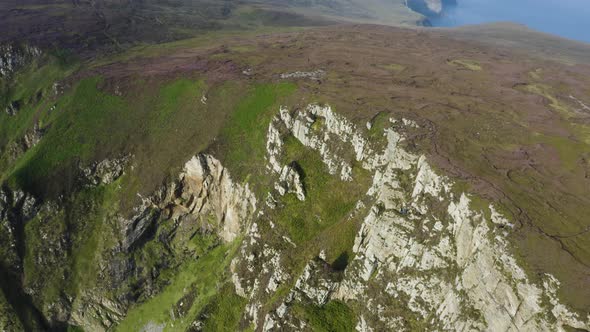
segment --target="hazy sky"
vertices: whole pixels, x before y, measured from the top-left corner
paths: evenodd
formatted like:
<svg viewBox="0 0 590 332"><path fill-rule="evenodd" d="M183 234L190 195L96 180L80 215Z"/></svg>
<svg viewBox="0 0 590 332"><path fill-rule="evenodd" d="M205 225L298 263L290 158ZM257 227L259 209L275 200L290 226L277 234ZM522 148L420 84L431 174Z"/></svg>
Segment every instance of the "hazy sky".
<svg viewBox="0 0 590 332"><path fill-rule="evenodd" d="M433 21L434 26L452 26L499 21L511 21L525 24L534 29L563 36L569 38L590 42L590 0L457 0L458 5L455 9L449 10L445 17Z"/></svg>

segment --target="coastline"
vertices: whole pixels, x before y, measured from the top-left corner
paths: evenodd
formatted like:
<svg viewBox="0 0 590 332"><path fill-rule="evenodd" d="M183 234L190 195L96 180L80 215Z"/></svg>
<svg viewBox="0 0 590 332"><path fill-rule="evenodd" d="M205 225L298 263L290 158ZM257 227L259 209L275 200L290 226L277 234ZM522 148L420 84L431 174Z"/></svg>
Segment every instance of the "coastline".
<svg viewBox="0 0 590 332"><path fill-rule="evenodd" d="M424 16L424 20L422 22L422 26L432 27L433 25L431 19L440 17L442 15L451 7L457 6L457 0L405 0L406 7L415 12L420 14Z"/></svg>

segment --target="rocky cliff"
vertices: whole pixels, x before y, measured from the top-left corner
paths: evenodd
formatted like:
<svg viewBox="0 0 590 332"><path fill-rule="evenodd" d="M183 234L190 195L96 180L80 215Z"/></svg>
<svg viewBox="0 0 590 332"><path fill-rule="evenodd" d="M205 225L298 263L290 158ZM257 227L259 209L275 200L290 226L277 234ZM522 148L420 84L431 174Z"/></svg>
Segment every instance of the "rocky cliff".
<svg viewBox="0 0 590 332"><path fill-rule="evenodd" d="M161 291L157 283L158 273L168 265L191 257L189 244L192 237L212 234L224 243L240 243L230 265L232 287L243 302L237 316L241 325L264 331L319 329L318 322L303 319L301 311L332 306L344 308L356 331L404 330L488 330L492 331L590 329L590 317L581 317L562 304L556 294L560 283L552 275L530 276L520 265L505 237L515 226L493 204L462 190L452 180L433 169L425 157L408 151L405 147L405 136L420 127L416 122L403 118L387 118L380 135L382 143L369 140L366 133L328 107L313 104L297 112L283 106L269 125L266 145L267 175L275 181L263 197L256 198L250 188L235 183L226 169L213 156L200 154L188 161L177 180L164 186L136 208L135 217L119 220L119 244L107 250L117 253L104 261L101 273L104 287L126 288L130 278L141 278L142 292L150 298ZM301 201L306 201L304 169L289 159L289 147L293 143L317 153L328 174L339 182L362 181L360 170L370 177L366 190L345 217L345 222L358 225L350 257L339 257L333 245L320 243L312 249L310 261L293 262L293 252L303 250L288 233L281 235L280 211L288 208L284 199L292 196ZM73 302L52 303L40 310L90 330L104 330L125 320L130 298L107 296L98 284ZM17 192L6 199L17 210L9 215L30 220L40 213L57 213ZM147 276L140 258L154 240L168 248ZM122 163L109 161L93 166L102 176L92 185L107 184L119 178ZM173 330L185 311L170 314L170 322L159 325L147 318L144 330ZM209 315L202 313L188 323L196 330L204 329ZM57 255L71 245L65 235L54 250ZM30 295L42 292L42 280L27 287ZM19 234L9 216L4 226L13 234ZM123 253L140 260L121 261L116 257ZM5 328L14 328L14 319L6 314ZM36 264L47 264L48 254L42 254ZM15 251L14 266L18 269L19 259ZM17 236L9 242L19 246Z"/></svg>
<svg viewBox="0 0 590 332"><path fill-rule="evenodd" d="M310 328L294 311L301 305L323 306L338 300L355 310L357 331L404 330L559 330L569 327L588 330L590 317L579 317L560 303L555 294L560 282L549 274L534 282L520 266L504 238L513 226L495 207L467 193L458 191L452 181L434 171L423 156L412 154L404 149L404 133L418 125L410 120L392 118L383 133L388 143L383 151L374 150L372 144L349 121L333 113L329 106L310 105L306 110L293 113L285 107L270 125L268 149L269 169L280 170L277 161L283 140L291 136L307 147L318 152L329 172L343 181L354 181L352 166L339 152L338 146L346 146L355 153L353 161L372 174L372 183L364 196L359 199L348 217L363 219L354 241L353 256L345 267L340 267L326 259L328 248L320 247L316 254L297 274L286 273L289 251L297 246L287 237L279 248L262 241L261 229L272 229L273 220L255 220L247 234L238 256L232 262L233 280L237 293L249 300L243 317L263 331L296 330ZM265 305L281 288L286 296L269 307ZM266 210L281 208L268 204ZM277 194L271 190L269 197Z"/></svg>

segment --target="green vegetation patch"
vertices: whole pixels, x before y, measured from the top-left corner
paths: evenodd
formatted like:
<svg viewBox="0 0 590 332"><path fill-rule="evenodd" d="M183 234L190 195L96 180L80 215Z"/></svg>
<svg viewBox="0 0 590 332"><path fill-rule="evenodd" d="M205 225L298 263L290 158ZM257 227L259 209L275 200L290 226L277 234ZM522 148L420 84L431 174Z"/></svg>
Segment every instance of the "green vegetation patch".
<svg viewBox="0 0 590 332"><path fill-rule="evenodd" d="M241 240L237 240L233 243L228 245L221 245L213 249L198 259L184 261L174 272L169 284L156 296L130 309L126 317L115 330L120 331L135 331L151 323L159 325L165 324L165 331L185 331L197 315L217 293L220 285L223 281L224 272L232 258ZM172 317L171 310L189 293L194 293L192 304L182 317Z"/></svg>
<svg viewBox="0 0 590 332"><path fill-rule="evenodd" d="M106 156L117 157L123 154L134 154L144 166L137 171L146 183L161 181L163 174L153 179L155 173L164 174L174 164L180 164L179 159L187 159L194 152L187 147L206 143L205 139L193 139L197 136L209 136L216 127L202 120L205 113L199 109L204 85L202 81L185 79L179 79L156 87L145 82L134 82L134 88L142 93L131 91L126 97L113 94L98 88L106 83L99 77L92 77L80 81L70 92L60 99L55 110L45 112L39 116L39 122L46 132L39 144L29 151L16 163L10 179L20 187L41 197L56 195L72 186L71 180L66 182L62 176L71 177L77 173L78 164L88 164L95 160L101 160Z"/></svg>
<svg viewBox="0 0 590 332"><path fill-rule="evenodd" d="M204 322L203 330L213 332L217 331L221 332L226 331L236 331L240 330L239 324L244 310L247 303L247 299L243 298L235 293L233 286L228 282L204 309L200 314L198 318Z"/></svg>
<svg viewBox="0 0 590 332"><path fill-rule="evenodd" d="M40 303L47 305L58 299L63 292L75 298L76 295L97 285L97 280L100 257L104 250L113 246L115 230L108 221L113 220L111 213L117 210L118 197L118 181L108 186L102 186L94 188L83 189L66 202L63 211L43 212L25 225L25 233L27 241L24 263L25 284L43 284L42 291L36 298ZM71 244L71 249L67 253L63 251L62 242L67 238ZM37 257L46 257L40 262Z"/></svg>
<svg viewBox="0 0 590 332"><path fill-rule="evenodd" d="M259 85L249 90L247 94L238 104L234 113L230 115L221 135L224 153L222 157L225 166L231 170L233 176L240 180L244 180L249 177L255 177L263 182L266 151L266 136L271 118L277 114L279 101L288 96L295 91L296 85L289 83L282 83L278 84L265 84ZM258 189L257 194L262 194L260 186L256 187L256 180L254 189Z"/></svg>
<svg viewBox="0 0 590 332"><path fill-rule="evenodd" d="M101 92L96 87L101 78L92 78L81 81L73 93L63 98L58 104L59 114L53 113L47 115L46 122L51 124L51 128L41 142L27 154L18 166L14 174L14 179L19 186L30 192L39 193L40 189L35 187L47 182L47 177L75 159L88 160L99 147L117 144L122 144L125 140L121 136L125 135L125 130L119 127L122 123L121 115L126 114L127 106L121 98Z"/></svg>
<svg viewBox="0 0 590 332"><path fill-rule="evenodd" d="M322 332L337 332L354 331L356 324L354 312L344 303L340 301L333 300L323 306L311 305L305 305L297 304L292 308L295 315L304 320L310 325L313 331Z"/></svg>
<svg viewBox="0 0 590 332"><path fill-rule="evenodd" d="M49 100L53 100L54 96L53 84L63 78L71 74L76 68L76 66L67 66L61 63L58 58L49 57L46 59L37 59L23 71L19 72L10 80L0 79L0 149L1 154L0 165L0 169L4 170L6 166L11 160L10 151L8 144L11 142L21 138L27 130L33 127L34 123L40 112L50 108ZM3 110L11 104L15 104L17 109L16 114L12 117Z"/></svg>
<svg viewBox="0 0 590 332"><path fill-rule="evenodd" d="M559 155L561 161L566 169L570 171L576 169L579 165L581 155L579 151L589 151L590 145L590 131L588 125L581 124L577 124L569 120L577 116L575 112L564 102L557 97L554 90L549 86L542 84L526 84L518 87L518 89L543 97L548 101L550 107L564 119L563 125L569 128L569 132L575 134L566 137L558 136L552 136L536 134L532 136L534 143L540 142L548 144L555 148Z"/></svg>
<svg viewBox="0 0 590 332"><path fill-rule="evenodd" d="M391 125L390 118L390 114L386 112L380 112L373 117L369 122L371 126L368 130L368 137L370 141L374 144L377 149L385 148L387 144L387 140L384 134L386 128L389 128Z"/></svg>
<svg viewBox="0 0 590 332"><path fill-rule="evenodd" d="M69 227L69 233L72 238L73 251L72 282L70 286L78 293L96 284L96 278L100 270L96 262L101 260L99 256L106 248L110 248L116 244L114 240L115 228L110 228L109 220L115 219L113 215L117 208L119 199L118 190L119 181L107 186L102 186L81 191L72 203L65 216Z"/></svg>
<svg viewBox="0 0 590 332"><path fill-rule="evenodd" d="M342 181L336 176L329 174L327 167L323 162L319 153L305 147L294 137L290 136L285 139L285 160L295 161L300 167L307 198L303 201L299 201L295 195L286 195L281 200L283 206L276 211L276 219L279 224L286 228L290 237L296 244L300 244L313 238L323 230L338 222L343 221L349 216L359 198L363 197L368 185L368 179L359 167L353 168L353 176L355 180L348 182Z"/></svg>
<svg viewBox="0 0 590 332"><path fill-rule="evenodd" d="M590 151L590 141L588 143L573 139L570 137L553 136L543 135L534 135L533 138L536 141L551 145L557 152L564 169L571 171L575 170L579 165L581 157L580 151Z"/></svg>
<svg viewBox="0 0 590 332"><path fill-rule="evenodd" d="M203 88L203 82L199 81L194 81L184 78L182 78L165 85L161 88L156 103L156 111L151 113L152 127L162 129L173 129L171 128L165 128L177 110L188 104L196 103L201 96Z"/></svg>
<svg viewBox="0 0 590 332"><path fill-rule="evenodd" d="M568 107L562 104L551 92L551 87L543 84L538 84L527 84L519 86L520 89L525 91L531 93L541 96L545 98L549 101L551 107L555 110L565 115L571 115L571 111L569 111Z"/></svg>

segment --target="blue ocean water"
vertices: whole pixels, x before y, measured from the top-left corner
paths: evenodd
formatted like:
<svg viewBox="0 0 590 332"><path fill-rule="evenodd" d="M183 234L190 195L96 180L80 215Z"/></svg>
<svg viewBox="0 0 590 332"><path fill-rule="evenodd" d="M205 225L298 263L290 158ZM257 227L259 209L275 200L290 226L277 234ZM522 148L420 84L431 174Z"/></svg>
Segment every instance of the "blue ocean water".
<svg viewBox="0 0 590 332"><path fill-rule="evenodd" d="M442 17L429 19L433 26L449 27L503 21L509 21L524 24L533 29L573 39L590 43L590 0L457 0L457 5L448 9Z"/></svg>

